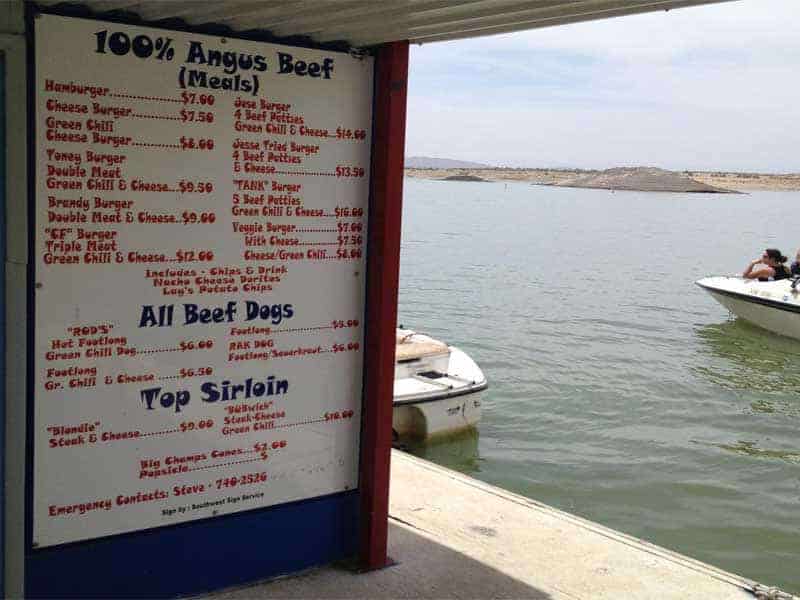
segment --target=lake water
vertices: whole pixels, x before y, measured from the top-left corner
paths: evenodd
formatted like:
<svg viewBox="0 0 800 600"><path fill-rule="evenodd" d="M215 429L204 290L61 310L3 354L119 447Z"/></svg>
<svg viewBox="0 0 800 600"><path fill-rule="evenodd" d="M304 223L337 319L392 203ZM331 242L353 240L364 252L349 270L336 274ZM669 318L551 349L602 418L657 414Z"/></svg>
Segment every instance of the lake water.
<svg viewBox="0 0 800 600"><path fill-rule="evenodd" d="M482 367L490 381L478 434L410 449L416 454L472 476L762 582L800 593L800 342L778 337L738 321L692 282L706 275L738 273L767 246L776 246L792 257L800 245L799 192L757 192L747 195L664 194L552 188L521 183L473 183L406 179L398 322L465 349Z"/></svg>

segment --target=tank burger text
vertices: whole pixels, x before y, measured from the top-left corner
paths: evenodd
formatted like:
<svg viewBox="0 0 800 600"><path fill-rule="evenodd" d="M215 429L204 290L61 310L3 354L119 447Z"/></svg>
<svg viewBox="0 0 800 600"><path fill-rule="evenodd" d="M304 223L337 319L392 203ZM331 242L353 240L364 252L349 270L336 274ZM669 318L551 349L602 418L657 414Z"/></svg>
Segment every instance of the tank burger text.
<svg viewBox="0 0 800 600"><path fill-rule="evenodd" d="M209 47L203 41L189 41L185 59L178 72L178 83L181 89L194 88L229 91L257 95L260 87L258 73L273 71L278 74L326 80L331 79L334 72L334 59L326 56L320 62L300 59L288 52L278 50L272 60L261 54L246 53ZM125 56L130 54L139 59L153 59L164 62L173 60L176 56L172 38L163 37L152 38L147 35L129 35L123 31L111 32L104 30L93 33L96 39L95 52L109 56Z"/></svg>

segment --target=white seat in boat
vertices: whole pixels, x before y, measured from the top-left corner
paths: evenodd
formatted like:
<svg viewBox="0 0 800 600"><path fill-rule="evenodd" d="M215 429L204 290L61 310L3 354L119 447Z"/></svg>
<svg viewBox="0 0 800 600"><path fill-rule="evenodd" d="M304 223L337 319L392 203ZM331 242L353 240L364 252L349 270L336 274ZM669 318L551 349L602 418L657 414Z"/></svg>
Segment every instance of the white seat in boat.
<svg viewBox="0 0 800 600"><path fill-rule="evenodd" d="M442 354L450 352L448 346L444 343L422 335L413 332L398 330L396 337L396 361L408 360Z"/></svg>

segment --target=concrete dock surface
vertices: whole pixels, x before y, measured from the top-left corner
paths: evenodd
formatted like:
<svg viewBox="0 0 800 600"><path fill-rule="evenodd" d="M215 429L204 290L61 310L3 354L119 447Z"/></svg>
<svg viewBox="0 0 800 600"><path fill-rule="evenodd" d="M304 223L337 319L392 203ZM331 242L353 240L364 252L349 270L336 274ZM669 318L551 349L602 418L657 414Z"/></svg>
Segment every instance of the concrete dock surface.
<svg viewBox="0 0 800 600"><path fill-rule="evenodd" d="M358 574L344 567L330 566L260 584L216 593L210 597L228 600L250 598L449 598L613 599L714 600L765 598L792 598L775 590L769 590L741 577L482 482L395 450L392 455L389 545L389 555L397 564L379 571Z"/></svg>

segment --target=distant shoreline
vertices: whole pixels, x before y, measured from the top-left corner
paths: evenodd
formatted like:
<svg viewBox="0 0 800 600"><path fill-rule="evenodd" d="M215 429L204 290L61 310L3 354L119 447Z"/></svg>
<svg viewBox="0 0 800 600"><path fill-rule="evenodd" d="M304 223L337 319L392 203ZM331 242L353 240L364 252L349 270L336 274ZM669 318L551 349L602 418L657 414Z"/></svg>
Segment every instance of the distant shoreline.
<svg viewBox="0 0 800 600"><path fill-rule="evenodd" d="M477 177L490 181L517 181L535 184L558 185L580 176L599 174L601 171L572 169L521 169L499 168L459 168L437 169L405 168L405 175L412 178L431 179L444 179L450 177ZM800 174L777 174L692 171L683 171L683 173L698 181L708 185L739 191L763 190L780 191L789 191L800 190Z"/></svg>

